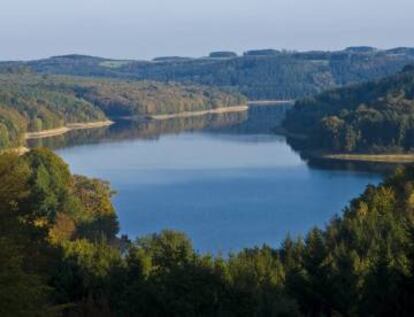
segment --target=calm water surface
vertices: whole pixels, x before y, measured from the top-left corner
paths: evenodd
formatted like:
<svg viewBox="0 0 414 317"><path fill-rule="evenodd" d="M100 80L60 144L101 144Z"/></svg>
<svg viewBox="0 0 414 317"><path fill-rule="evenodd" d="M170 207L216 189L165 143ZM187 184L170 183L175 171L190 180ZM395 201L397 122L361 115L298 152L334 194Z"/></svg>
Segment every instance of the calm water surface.
<svg viewBox="0 0 414 317"><path fill-rule="evenodd" d="M351 170L336 170L312 168L295 153L287 143L284 137L272 135L268 126L279 117L280 113L269 113L269 108L249 112L249 117L226 118L188 119L173 123L169 122L143 125L137 123L125 130L115 126L97 135L89 135L55 143L58 152L69 164L73 172L109 180L117 193L114 199L121 225L121 232L133 237L155 232L168 228L183 231L188 234L199 251L222 252L237 251L244 247L266 244L277 246L288 233L295 235L303 234L313 226L324 226L335 213L340 212L349 200L361 193L367 184L377 184L382 177L377 173Z"/></svg>

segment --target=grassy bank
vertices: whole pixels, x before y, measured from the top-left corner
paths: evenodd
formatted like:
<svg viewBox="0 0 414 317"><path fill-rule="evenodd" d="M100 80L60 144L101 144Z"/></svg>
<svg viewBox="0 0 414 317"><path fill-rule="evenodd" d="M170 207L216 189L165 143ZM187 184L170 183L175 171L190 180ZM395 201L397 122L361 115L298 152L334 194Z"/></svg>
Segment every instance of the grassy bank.
<svg viewBox="0 0 414 317"><path fill-rule="evenodd" d="M414 153L407 153L405 154L334 154L322 155L322 158L336 160L360 161L369 162L397 163L410 163L414 162Z"/></svg>
<svg viewBox="0 0 414 317"><path fill-rule="evenodd" d="M163 120L180 117L184 117L201 116L211 114L220 114L234 112L243 112L248 110L248 106L242 105L240 106L235 106L218 108L200 111L191 111L175 113L170 114L154 115L150 116L151 119L159 120Z"/></svg>
<svg viewBox="0 0 414 317"><path fill-rule="evenodd" d="M248 105L251 106L275 106L289 104L294 104L295 100L291 99L286 99L288 100L252 100L248 101Z"/></svg>

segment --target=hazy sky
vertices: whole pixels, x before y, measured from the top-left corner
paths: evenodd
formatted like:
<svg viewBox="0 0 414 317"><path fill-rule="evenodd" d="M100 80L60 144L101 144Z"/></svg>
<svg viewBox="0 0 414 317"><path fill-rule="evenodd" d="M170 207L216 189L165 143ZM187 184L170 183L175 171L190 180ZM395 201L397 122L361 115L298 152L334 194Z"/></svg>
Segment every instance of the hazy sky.
<svg viewBox="0 0 414 317"><path fill-rule="evenodd" d="M0 0L0 60L41 58L55 55L73 53L88 54L108 57L148 59L157 56L173 55L192 56L203 56L214 50L233 50L239 52L254 48L269 48L306 50L311 49L336 49L354 45L367 45L385 48L399 46L414 46L414 0L145 0Z"/></svg>

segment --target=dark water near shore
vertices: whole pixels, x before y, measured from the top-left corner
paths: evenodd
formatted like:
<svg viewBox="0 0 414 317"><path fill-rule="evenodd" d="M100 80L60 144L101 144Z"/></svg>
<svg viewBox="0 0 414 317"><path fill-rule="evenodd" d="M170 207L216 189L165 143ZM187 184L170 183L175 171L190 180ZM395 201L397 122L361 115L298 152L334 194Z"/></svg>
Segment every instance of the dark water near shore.
<svg viewBox="0 0 414 317"><path fill-rule="evenodd" d="M76 131L60 137L45 139L34 145L44 145L54 148L69 164L73 172L109 180L114 188L118 192L114 200L120 220L122 232L134 237L159 231L166 228L181 230L189 235L198 251L226 252L265 243L277 246L288 232L293 235L303 234L313 226L324 226L335 213L339 213L350 199L361 193L367 184L376 184L382 179L379 172L347 164L340 166L325 162L321 165L305 162L287 143L285 137L271 134L271 128L283 118L286 107L252 107L249 113L228 114L189 118L179 118L166 121L146 122L125 121L108 128L94 130Z"/></svg>

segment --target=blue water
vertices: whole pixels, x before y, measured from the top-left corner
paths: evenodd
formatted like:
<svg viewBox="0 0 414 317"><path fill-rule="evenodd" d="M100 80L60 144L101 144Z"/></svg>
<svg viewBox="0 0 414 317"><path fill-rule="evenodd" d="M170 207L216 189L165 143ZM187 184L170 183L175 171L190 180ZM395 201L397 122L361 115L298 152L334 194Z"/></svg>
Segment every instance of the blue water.
<svg viewBox="0 0 414 317"><path fill-rule="evenodd" d="M168 228L182 231L188 234L197 250L202 252L223 253L266 243L277 247L286 235L304 235L311 227L325 225L336 213L340 213L350 199L362 193L366 185L379 183L381 176L374 173L310 168L288 145L284 137L259 133L216 133L198 132L162 135L149 141L140 138L68 147L57 151L70 165L72 172L109 180L117 192L114 201L120 219L121 231L132 238Z"/></svg>

